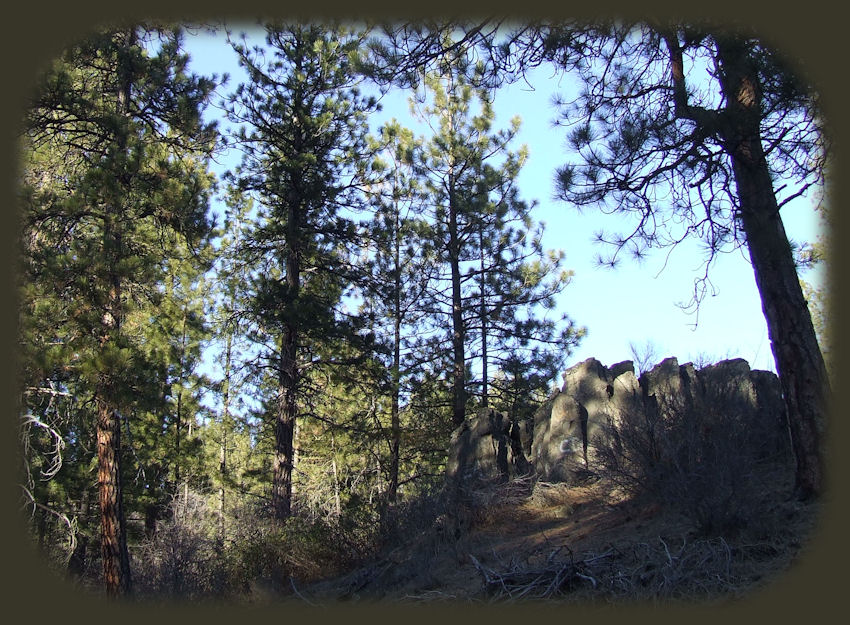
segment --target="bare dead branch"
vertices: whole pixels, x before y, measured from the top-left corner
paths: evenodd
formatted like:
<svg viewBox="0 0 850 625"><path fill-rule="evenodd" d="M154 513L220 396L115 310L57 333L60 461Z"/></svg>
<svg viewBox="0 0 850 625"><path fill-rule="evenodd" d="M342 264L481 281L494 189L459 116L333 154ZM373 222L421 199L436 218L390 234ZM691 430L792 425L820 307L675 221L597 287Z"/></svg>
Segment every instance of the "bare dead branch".
<svg viewBox="0 0 850 625"><path fill-rule="evenodd" d="M65 442L61 434L56 430L42 421L37 416L30 414L22 416L22 438L26 439L29 435L27 426L34 426L46 430L54 442L52 450L46 454L50 459L49 464L46 469L41 469L41 476L43 481L51 480L58 473L62 466L62 451L65 446ZM25 450L29 445L25 443Z"/></svg>

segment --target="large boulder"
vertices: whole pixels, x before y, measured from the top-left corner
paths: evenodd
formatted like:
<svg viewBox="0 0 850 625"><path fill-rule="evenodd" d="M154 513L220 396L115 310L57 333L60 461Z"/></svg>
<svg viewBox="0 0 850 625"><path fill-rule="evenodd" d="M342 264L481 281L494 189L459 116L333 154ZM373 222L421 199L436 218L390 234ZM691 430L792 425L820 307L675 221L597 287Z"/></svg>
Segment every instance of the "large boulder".
<svg viewBox="0 0 850 625"><path fill-rule="evenodd" d="M522 424L513 422L505 415L492 409L482 409L477 414L466 420L452 434L446 472L448 482L455 485L468 485L477 482L505 481L517 476L526 474L532 469L523 450L522 437Z"/></svg>
<svg viewBox="0 0 850 625"><path fill-rule="evenodd" d="M697 373L691 362L680 366L677 358L671 357L663 360L641 376L639 380L644 402L644 409L650 411L650 415L664 418L683 413L693 407L695 399L699 394L697 379Z"/></svg>
<svg viewBox="0 0 850 625"><path fill-rule="evenodd" d="M751 440L758 440L761 447L760 455L767 456L790 453L790 438L781 387L778 377L770 371L751 370L746 360L742 359L724 360L698 371L699 381L698 415L706 422L719 419L728 427L735 427L752 433Z"/></svg>
<svg viewBox="0 0 850 625"><path fill-rule="evenodd" d="M581 466L584 453L584 431L586 427L587 414L573 397L558 390L535 414L531 451L535 472L548 481L569 481L577 469Z"/></svg>

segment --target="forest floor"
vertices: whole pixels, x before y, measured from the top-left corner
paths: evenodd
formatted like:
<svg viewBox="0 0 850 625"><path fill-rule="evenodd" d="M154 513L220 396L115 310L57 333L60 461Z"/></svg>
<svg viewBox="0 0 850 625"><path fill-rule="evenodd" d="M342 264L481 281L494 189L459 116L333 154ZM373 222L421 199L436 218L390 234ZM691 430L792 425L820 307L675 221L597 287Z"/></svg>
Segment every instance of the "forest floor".
<svg viewBox="0 0 850 625"><path fill-rule="evenodd" d="M769 514L772 521L755 532L744 530L731 537L701 535L686 517L655 504L632 501L602 481L576 486L519 481L495 487L477 495L478 499L463 518L440 517L411 541L385 549L381 556L340 577L294 589L299 600L325 605L339 601L496 603L539 599L573 602L694 601L715 604L741 598L768 585L770 581L793 565L813 529L817 514L816 506L781 497Z"/></svg>

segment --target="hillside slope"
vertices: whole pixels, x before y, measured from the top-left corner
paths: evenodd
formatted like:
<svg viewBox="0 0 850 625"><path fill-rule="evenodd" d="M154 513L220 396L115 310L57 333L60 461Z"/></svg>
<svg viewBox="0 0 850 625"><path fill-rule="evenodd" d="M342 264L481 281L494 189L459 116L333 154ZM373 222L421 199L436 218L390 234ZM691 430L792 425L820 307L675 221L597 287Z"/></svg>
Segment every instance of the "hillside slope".
<svg viewBox="0 0 850 625"><path fill-rule="evenodd" d="M551 484L524 479L478 491L462 513L442 514L430 528L424 528L407 543L387 547L380 557L342 577L295 590L297 598L322 605L342 600L489 602L540 599L571 601L695 600L712 602L740 598L762 587L791 566L813 530L817 504L802 504L782 495L790 492L790 483L777 485L776 501L757 528L744 529L733 536L701 536L686 517L652 503L629 500L602 480L580 485Z"/></svg>

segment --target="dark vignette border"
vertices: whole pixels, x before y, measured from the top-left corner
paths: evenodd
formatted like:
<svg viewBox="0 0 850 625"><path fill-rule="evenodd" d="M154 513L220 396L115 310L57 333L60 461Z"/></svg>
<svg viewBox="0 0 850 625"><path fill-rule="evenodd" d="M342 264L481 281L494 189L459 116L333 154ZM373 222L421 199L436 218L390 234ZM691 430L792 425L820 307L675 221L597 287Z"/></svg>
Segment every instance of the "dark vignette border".
<svg viewBox="0 0 850 625"><path fill-rule="evenodd" d="M716 0L709 7L666 0L645 0L636 5L623 0L605 0L573 6L569 2L533 1L518 6L505 0L459 3L442 0L413 7L383 0L363 0L357 4L340 0L315 0L308 4L262 0L223 1L219 0L151 0L139 6L94 0L69 4L52 0L5 7L5 32L0 39L6 87L0 102L2 137L0 180L4 210L0 211L0 261L4 304L0 308L0 353L5 354L0 380L5 418L2 429L4 502L0 532L3 575L0 588L8 598L3 611L15 618L73 622L106 619L125 621L190 618L228 622L243 615L237 610L222 606L181 607L109 604L81 595L46 570L24 538L16 481L17 412L16 407L16 322L15 279L17 211L14 194L18 171L16 147L20 120L30 85L42 65L60 52L65 41L107 20L150 17L185 19L206 17L225 18L234 23L250 23L257 14L282 13L315 17L326 13L358 19L369 15L414 18L428 15L505 13L521 19L539 16L591 16L605 13L619 16L711 18L725 24L755 27L767 41L799 61L801 72L812 78L821 94L836 146L831 202L836 223L831 234L836 241L846 232L849 220L836 209L849 196L842 140L846 139L846 120L843 116L847 85L842 54L846 25L831 0L812 0L802 4ZM559 606L410 607L355 605L316 610L286 603L279 608L246 608L251 619L266 617L285 620L402 618L432 621L443 616L505 620L530 617L564 619L602 616L605 621L621 618L658 621L730 618L740 620L767 617L779 621L817 618L839 608L844 599L843 557L847 555L847 500L839 477L847 474L847 458L840 458L848 427L842 420L848 402L836 392L827 442L829 487L819 528L798 563L763 591L729 606L707 609L674 608L595 609ZM832 319L839 319L848 297L840 278L847 261L847 251L836 244L830 280L833 294ZM843 328L833 320L835 381L842 379L845 352Z"/></svg>

